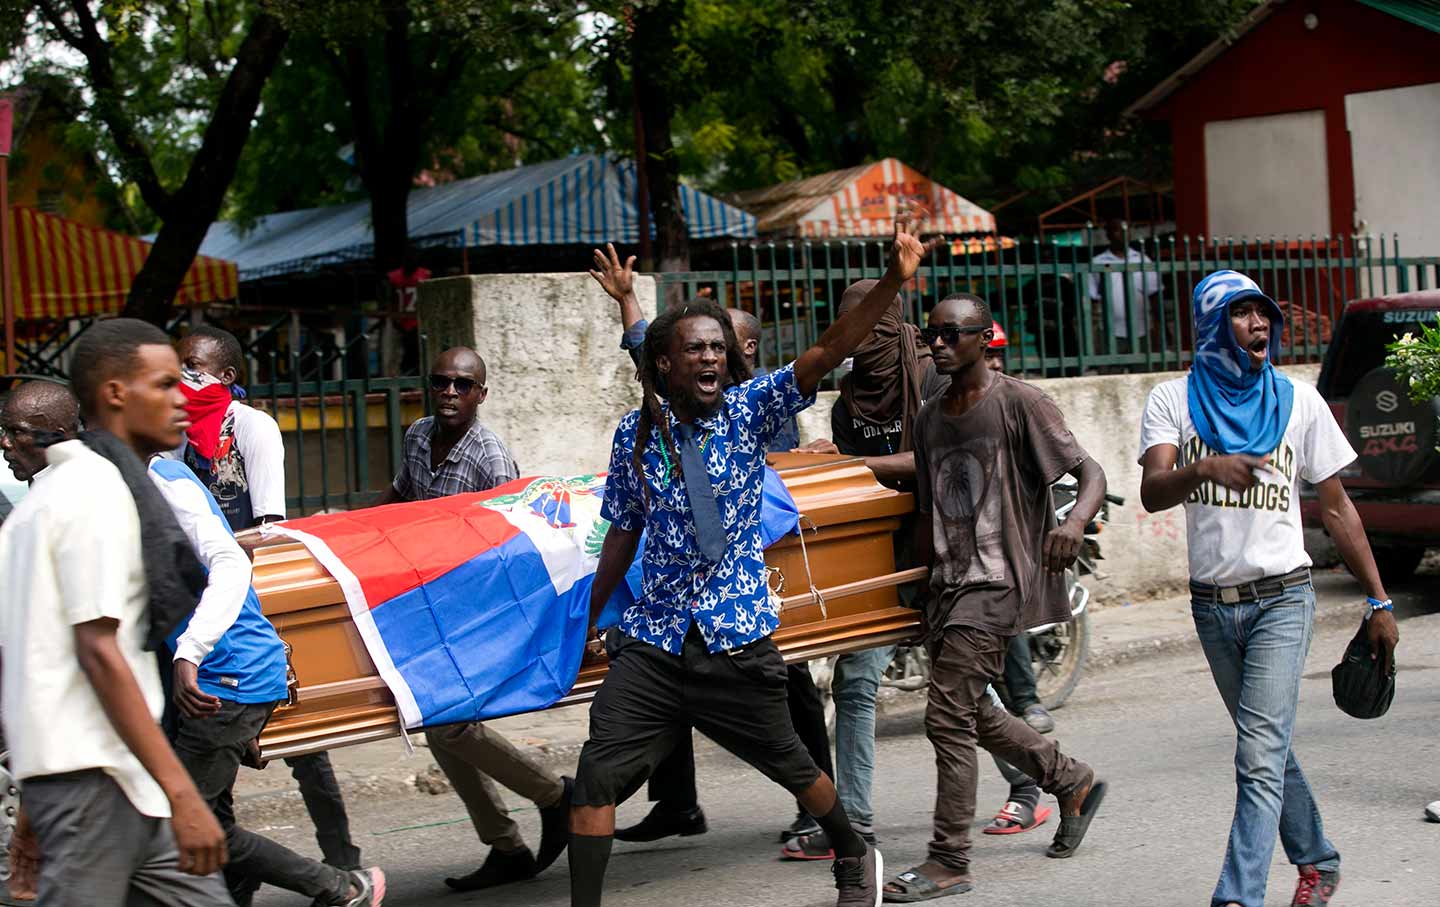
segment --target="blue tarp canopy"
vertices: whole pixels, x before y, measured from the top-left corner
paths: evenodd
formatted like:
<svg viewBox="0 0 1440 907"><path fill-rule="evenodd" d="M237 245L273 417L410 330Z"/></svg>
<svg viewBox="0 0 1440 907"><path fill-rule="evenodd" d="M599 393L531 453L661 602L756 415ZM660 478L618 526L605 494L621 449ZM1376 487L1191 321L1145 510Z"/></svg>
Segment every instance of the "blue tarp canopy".
<svg viewBox="0 0 1440 907"><path fill-rule="evenodd" d="M639 239L635 164L600 155L580 155L410 191L408 202L409 240L418 247L448 247L505 245L635 243ZM202 254L237 262L241 281L301 272L371 257L374 251L368 201L263 216L247 229L231 221L212 224L200 249ZM756 234L754 216L683 185L681 199L691 238L753 238Z"/></svg>

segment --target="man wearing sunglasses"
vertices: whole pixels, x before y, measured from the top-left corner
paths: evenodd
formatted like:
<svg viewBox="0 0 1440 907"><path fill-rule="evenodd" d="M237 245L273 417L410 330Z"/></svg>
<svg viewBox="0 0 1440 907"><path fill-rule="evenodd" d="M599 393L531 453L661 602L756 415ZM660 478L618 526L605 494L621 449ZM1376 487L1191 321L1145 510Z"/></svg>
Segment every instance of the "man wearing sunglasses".
<svg viewBox="0 0 1440 907"><path fill-rule="evenodd" d="M481 842L492 847L483 864L471 874L444 880L453 890L472 891L533 877L557 859L568 842L569 783L518 750L508 739L479 722L429 728L425 734L432 753L465 805ZM473 349L458 347L443 352L433 364L428 384L434 415L417 420L405 433L403 466L380 504L417 501L488 490L518 478L519 468L503 441L475 417L487 396L485 362ZM542 834L538 855L531 852L496 789L495 780L536 804L541 816Z"/></svg>
<svg viewBox="0 0 1440 907"><path fill-rule="evenodd" d="M1003 675L1010 640L1029 627L1069 618L1062 574L1079 552L1084 527L1099 509L1106 488L1103 470L1074 439L1056 405L1038 389L987 367L986 349L994 337L990 309L979 297L956 293L935 305L923 334L937 371L951 379L946 394L924 406L916 420L916 561L931 564L931 598L925 609L932 663L925 725L936 754L938 784L933 833L926 861L896 876L884 889L885 901L912 902L963 892L972 887L969 865L977 783L977 744L1024 772L1060 801L1061 823L1047 856L1066 859L1077 851L1106 790L1091 767L1061 752L1057 744L993 702L986 688ZM1049 487L1067 472L1079 480L1077 503L1064 524L1056 525Z"/></svg>

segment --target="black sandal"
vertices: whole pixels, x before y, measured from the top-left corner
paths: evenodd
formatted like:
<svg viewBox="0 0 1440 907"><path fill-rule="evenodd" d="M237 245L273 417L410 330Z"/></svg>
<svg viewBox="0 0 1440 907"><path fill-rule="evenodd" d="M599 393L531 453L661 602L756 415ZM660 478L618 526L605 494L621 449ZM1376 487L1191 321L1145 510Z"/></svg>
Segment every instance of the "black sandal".
<svg viewBox="0 0 1440 907"><path fill-rule="evenodd" d="M1054 838L1046 853L1047 858L1065 859L1073 856L1086 836L1088 828L1103 800L1107 790L1106 782L1096 780L1092 785L1083 802L1078 816L1061 816L1060 825Z"/></svg>
<svg viewBox="0 0 1440 907"><path fill-rule="evenodd" d="M916 866L892 878L886 885L901 888L898 892L888 890L882 885L882 900L888 903L907 903L923 901L968 892L974 887L969 880L946 887L941 887L932 879L920 872L920 867Z"/></svg>

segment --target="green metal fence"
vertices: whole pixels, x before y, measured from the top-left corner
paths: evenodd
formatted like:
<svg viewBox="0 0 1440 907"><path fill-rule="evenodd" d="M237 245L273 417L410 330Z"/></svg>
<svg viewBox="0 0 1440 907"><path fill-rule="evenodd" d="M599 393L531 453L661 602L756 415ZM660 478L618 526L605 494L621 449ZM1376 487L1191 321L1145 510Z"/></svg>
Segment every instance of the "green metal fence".
<svg viewBox="0 0 1440 907"><path fill-rule="evenodd" d="M343 346L282 357L272 350L264 358L270 376L288 375L290 379L247 385L250 402L268 411L281 425L286 451L287 509L292 516L327 510L347 510L371 505L390 484L401 463L404 431L420 415L430 415L430 399L421 376L374 377L370 365L370 336L362 334ZM418 363L428 362L426 337L420 334Z"/></svg>
<svg viewBox="0 0 1440 907"><path fill-rule="evenodd" d="M1102 264L1091 259L1107 245L1104 235L1094 230L1092 243L1080 245L1028 240L998 245L993 239L958 242L938 249L904 292L908 318L919 325L938 299L960 291L983 297L1009 336L1008 370L1028 377L1056 377L1100 372L1182 370L1191 358L1190 294L1196 282L1215 269L1231 268L1248 274L1287 311L1282 363L1319 362L1346 302L1353 299L1440 286L1440 257L1401 257L1399 238L1363 236L1253 239L1201 237L1123 238L1132 253L1124 264ZM730 270L658 274L661 305L707 291L723 305L741 308L760 316L765 329L759 352L762 366L790 361L832 322L844 288L854 281L883 275L889 242L851 240L820 242L773 242L734 246Z"/></svg>

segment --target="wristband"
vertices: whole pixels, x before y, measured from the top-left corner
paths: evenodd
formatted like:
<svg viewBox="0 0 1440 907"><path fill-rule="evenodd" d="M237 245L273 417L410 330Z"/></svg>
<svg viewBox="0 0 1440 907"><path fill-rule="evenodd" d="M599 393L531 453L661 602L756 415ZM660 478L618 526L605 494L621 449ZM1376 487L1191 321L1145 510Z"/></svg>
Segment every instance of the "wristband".
<svg viewBox="0 0 1440 907"><path fill-rule="evenodd" d="M1368 621L1375 611L1391 611L1393 614L1393 603L1391 599L1380 600L1367 596L1365 608L1364 619Z"/></svg>

